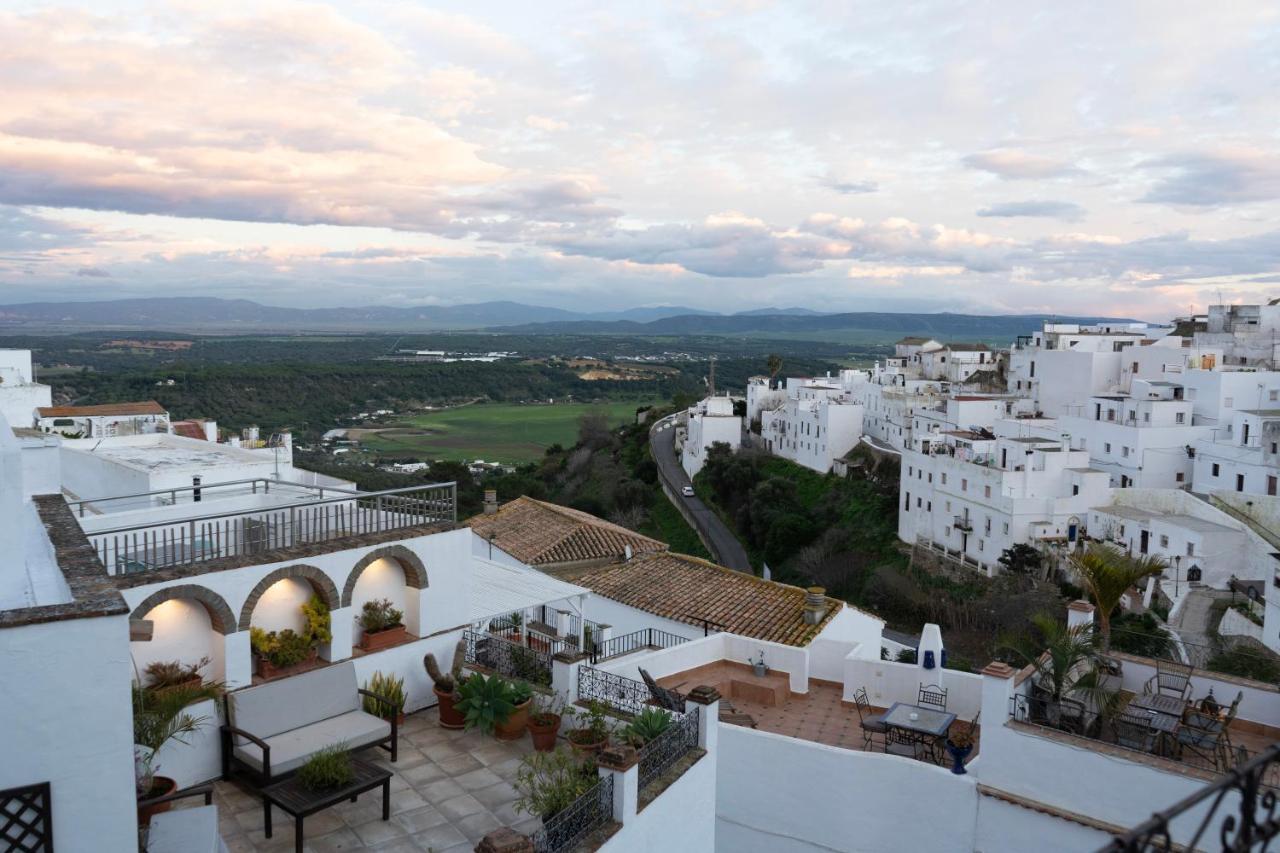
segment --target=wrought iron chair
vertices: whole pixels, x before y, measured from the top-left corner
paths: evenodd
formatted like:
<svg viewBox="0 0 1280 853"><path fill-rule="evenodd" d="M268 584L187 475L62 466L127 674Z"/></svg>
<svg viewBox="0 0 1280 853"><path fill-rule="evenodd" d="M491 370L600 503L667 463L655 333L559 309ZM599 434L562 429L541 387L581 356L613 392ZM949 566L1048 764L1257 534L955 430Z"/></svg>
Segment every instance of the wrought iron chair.
<svg viewBox="0 0 1280 853"><path fill-rule="evenodd" d="M854 699L856 708L860 721L860 726L863 733L864 749L869 749L873 744L873 734L885 735L888 729L882 715L872 714L867 692L864 686L854 693Z"/></svg>
<svg viewBox="0 0 1280 853"><path fill-rule="evenodd" d="M1213 766L1215 770L1223 769L1227 763L1227 744L1223 721L1194 712L1180 725L1176 734L1176 753L1179 760L1184 760L1184 756L1187 751Z"/></svg>
<svg viewBox="0 0 1280 853"><path fill-rule="evenodd" d="M678 692L659 686L649 673L644 668L639 668L639 674L646 685L654 701L659 707L678 713L685 713L685 697Z"/></svg>
<svg viewBox="0 0 1280 853"><path fill-rule="evenodd" d="M1146 695L1155 694L1176 697L1184 701L1189 697L1191 687L1190 680L1194 671L1192 666L1165 660L1157 660L1156 674L1149 679L1144 686L1143 691Z"/></svg>
<svg viewBox="0 0 1280 853"><path fill-rule="evenodd" d="M935 684L929 685L921 685L919 689L918 700L918 705L926 707L932 707L942 711L946 711L947 697L948 690Z"/></svg>
<svg viewBox="0 0 1280 853"><path fill-rule="evenodd" d="M936 761L936 755L933 743L928 739L918 733L898 727L890 726L887 730L884 745L885 753L908 757L918 760Z"/></svg>
<svg viewBox="0 0 1280 853"><path fill-rule="evenodd" d="M1159 731L1152 727L1150 713L1126 708L1113 722L1117 745L1147 753L1155 753L1159 740Z"/></svg>

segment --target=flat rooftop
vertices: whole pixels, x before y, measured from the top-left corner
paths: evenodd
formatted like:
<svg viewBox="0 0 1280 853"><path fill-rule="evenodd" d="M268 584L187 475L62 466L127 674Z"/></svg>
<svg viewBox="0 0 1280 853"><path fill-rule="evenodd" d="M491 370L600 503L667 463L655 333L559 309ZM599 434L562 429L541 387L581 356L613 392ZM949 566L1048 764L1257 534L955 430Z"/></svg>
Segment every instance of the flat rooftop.
<svg viewBox="0 0 1280 853"><path fill-rule="evenodd" d="M150 434L113 439L80 439L65 441L64 448L88 454L134 470L156 473L196 468L204 471L214 468L255 464L270 464L270 457L232 446L167 434Z"/></svg>

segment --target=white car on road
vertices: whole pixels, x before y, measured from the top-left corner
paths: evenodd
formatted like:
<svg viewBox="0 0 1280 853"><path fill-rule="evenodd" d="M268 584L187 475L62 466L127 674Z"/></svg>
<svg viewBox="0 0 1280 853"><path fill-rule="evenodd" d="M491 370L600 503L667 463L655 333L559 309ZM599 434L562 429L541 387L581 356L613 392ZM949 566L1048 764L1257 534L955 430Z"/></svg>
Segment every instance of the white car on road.
<svg viewBox="0 0 1280 853"><path fill-rule="evenodd" d="M682 488L681 492L684 497L694 497L695 493L694 489L691 485L687 485Z"/></svg>

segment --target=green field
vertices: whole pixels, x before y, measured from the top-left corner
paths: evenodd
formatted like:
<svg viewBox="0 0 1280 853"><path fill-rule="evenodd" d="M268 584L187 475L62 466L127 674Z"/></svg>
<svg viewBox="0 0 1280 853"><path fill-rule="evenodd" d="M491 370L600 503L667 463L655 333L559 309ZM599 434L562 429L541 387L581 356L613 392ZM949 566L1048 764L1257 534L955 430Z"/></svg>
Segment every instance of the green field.
<svg viewBox="0 0 1280 853"><path fill-rule="evenodd" d="M540 459L550 445L572 446L577 439L579 419L588 411L603 410L614 427L633 422L636 409L648 403L631 401L596 404L476 404L419 415L402 421L379 433L367 433L360 440L362 447L384 456L457 461L483 460L516 464Z"/></svg>

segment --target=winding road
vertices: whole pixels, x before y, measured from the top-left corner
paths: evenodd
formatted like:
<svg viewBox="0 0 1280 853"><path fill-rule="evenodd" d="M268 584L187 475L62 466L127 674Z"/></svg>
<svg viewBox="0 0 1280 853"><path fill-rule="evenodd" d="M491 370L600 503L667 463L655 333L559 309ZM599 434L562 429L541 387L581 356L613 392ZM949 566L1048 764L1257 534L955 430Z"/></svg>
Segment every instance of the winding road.
<svg viewBox="0 0 1280 853"><path fill-rule="evenodd" d="M753 572L749 559L741 543L710 507L698 498L682 496L682 488L692 484L674 452L675 416L670 416L655 423L649 434L650 449L669 498L674 503L678 501L692 518L700 536L709 547L717 562L728 568L749 573Z"/></svg>

